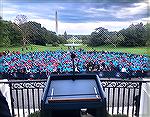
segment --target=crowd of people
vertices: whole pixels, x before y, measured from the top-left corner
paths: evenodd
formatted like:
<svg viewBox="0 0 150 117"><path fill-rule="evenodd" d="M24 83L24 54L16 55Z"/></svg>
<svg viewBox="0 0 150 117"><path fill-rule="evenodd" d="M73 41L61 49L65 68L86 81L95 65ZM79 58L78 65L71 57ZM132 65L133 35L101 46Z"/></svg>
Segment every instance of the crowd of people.
<svg viewBox="0 0 150 117"><path fill-rule="evenodd" d="M0 74L5 74L5 73L9 74L18 73L32 74L36 73L40 73L44 72L48 75L54 73L68 73L73 71L72 66L72 60L71 55L72 51L75 55L74 61L75 63L75 71L78 72L85 72L106 71L114 71L121 72L132 73L140 71L142 73L148 72L150 69L148 65L149 57L146 55L139 55L127 53L117 52L99 51L88 51L81 49L77 49L79 50L69 51L58 50L56 51L49 51L49 50L41 52L40 51L30 52L23 54L19 52L10 52L8 51L0 53Z"/></svg>

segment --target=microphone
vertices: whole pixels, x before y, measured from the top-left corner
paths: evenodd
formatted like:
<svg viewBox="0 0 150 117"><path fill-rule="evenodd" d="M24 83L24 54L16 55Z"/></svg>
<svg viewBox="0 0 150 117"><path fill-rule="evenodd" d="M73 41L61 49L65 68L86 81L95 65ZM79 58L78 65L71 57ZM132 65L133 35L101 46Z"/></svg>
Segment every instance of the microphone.
<svg viewBox="0 0 150 117"><path fill-rule="evenodd" d="M73 80L75 80L75 70L74 59L76 56L72 51L71 56L73 67Z"/></svg>
<svg viewBox="0 0 150 117"><path fill-rule="evenodd" d="M76 56L72 51L71 53L71 57L73 60Z"/></svg>

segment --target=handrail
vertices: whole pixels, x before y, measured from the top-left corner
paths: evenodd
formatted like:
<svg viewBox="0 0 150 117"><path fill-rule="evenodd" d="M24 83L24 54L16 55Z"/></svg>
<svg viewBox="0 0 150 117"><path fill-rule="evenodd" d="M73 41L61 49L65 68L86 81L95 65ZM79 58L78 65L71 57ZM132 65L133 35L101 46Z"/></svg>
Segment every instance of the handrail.
<svg viewBox="0 0 150 117"><path fill-rule="evenodd" d="M101 78L101 81L109 81L116 82L114 81L123 82L142 82L143 83L150 82L150 80L146 80L140 79L136 80L138 79L130 79L132 80L126 79L121 79L107 78ZM12 83L16 83L27 82L25 83L34 82L45 82L48 80L46 79L40 79L34 80L36 79L32 80L12 80L4 81L0 82L1 83L6 83L7 84ZM149 77L149 79L150 79L150 78Z"/></svg>

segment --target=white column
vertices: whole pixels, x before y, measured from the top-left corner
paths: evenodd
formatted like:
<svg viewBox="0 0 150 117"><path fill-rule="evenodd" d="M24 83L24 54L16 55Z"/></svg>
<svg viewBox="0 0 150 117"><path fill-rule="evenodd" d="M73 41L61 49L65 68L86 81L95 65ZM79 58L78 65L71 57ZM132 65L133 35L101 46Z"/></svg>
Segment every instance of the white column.
<svg viewBox="0 0 150 117"><path fill-rule="evenodd" d="M139 114L139 117L150 117L150 83L149 81L149 83L144 83L143 82L142 87L141 91L142 89L141 93L140 106ZM150 81L150 80L150 79L143 79L147 81L149 80Z"/></svg>
<svg viewBox="0 0 150 117"><path fill-rule="evenodd" d="M11 103L10 90L9 84L1 83L2 82L8 82L8 80L6 79L2 79L4 80L0 80L0 89L4 97L5 97L9 107L11 114L12 114L11 110L12 111L11 107Z"/></svg>

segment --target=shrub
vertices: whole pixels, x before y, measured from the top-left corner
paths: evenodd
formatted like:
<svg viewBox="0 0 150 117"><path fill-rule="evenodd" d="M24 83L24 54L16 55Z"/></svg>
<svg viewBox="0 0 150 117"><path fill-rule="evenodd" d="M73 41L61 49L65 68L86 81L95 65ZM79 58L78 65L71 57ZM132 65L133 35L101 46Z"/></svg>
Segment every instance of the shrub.
<svg viewBox="0 0 150 117"><path fill-rule="evenodd" d="M35 113L31 113L31 114L27 116L29 117L40 117L40 111L36 111Z"/></svg>
<svg viewBox="0 0 150 117"><path fill-rule="evenodd" d="M59 46L60 45L56 42L55 42L51 45L55 47Z"/></svg>
<svg viewBox="0 0 150 117"><path fill-rule="evenodd" d="M112 117L127 117L127 115L117 114L119 115L112 115Z"/></svg>

